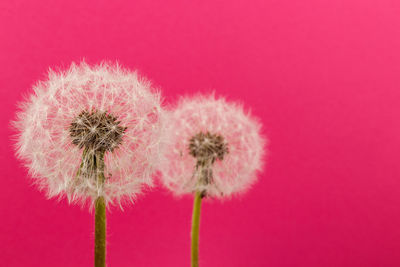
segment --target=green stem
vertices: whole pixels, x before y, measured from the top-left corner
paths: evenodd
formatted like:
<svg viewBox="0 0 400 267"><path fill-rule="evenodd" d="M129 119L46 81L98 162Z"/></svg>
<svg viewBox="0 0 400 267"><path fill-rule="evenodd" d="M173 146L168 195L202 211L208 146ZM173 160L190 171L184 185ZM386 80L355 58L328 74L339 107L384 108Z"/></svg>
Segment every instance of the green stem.
<svg viewBox="0 0 400 267"><path fill-rule="evenodd" d="M106 206L105 202L104 197L100 196L96 199L95 208L95 267L105 267L106 257ZM105 181L104 170L104 152L97 152L94 157L96 159L94 160L98 174L97 176L98 182L102 187Z"/></svg>
<svg viewBox="0 0 400 267"><path fill-rule="evenodd" d="M95 205L95 267L105 267L106 251L106 207L105 202L103 197L97 197Z"/></svg>
<svg viewBox="0 0 400 267"><path fill-rule="evenodd" d="M203 196L202 192L196 192L195 194L193 210L192 224L191 241L191 266L194 267L198 267L199 265L199 233L200 221L201 201Z"/></svg>

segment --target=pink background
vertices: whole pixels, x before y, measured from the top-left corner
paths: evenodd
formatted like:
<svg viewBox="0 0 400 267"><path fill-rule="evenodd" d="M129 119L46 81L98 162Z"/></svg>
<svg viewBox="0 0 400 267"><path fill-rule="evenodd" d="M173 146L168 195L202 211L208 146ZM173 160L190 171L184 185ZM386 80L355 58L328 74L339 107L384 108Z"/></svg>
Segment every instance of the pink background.
<svg viewBox="0 0 400 267"><path fill-rule="evenodd" d="M1 0L0 5L0 135L1 139L0 232L0 266L91 266L93 258L93 215L78 206L69 206L66 201L48 200L32 185L25 170L13 155L9 122L14 116L17 101L21 100L36 80L44 78L48 67L65 66L84 57L90 63L96 63L103 59L117 60L126 67L138 69L163 90L167 103L171 103L181 94L214 91L233 100L241 100L262 120L271 142L267 168L251 191L242 197L223 202L207 201L203 207L200 244L201 266L213 267L238 266L400 266L400 85L400 2L396 0L283 0L121 1L44 0L40 1ZM189 266L189 238L192 198L175 199L165 189L158 187L137 200L136 204L121 211L115 208L108 215L108 266Z"/></svg>

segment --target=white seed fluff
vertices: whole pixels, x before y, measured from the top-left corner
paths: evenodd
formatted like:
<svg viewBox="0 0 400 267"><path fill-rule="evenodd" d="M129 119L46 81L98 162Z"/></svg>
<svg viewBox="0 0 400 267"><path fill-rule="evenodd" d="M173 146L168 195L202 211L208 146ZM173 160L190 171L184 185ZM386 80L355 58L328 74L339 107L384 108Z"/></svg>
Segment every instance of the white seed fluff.
<svg viewBox="0 0 400 267"><path fill-rule="evenodd" d="M199 95L191 97L183 97L170 113L170 120L168 124L168 143L165 148L164 153L165 160L161 163L162 183L176 195L191 194L197 191L202 192L209 197L223 198L247 191L255 182L258 174L263 168L267 140L261 133L261 124L258 119L252 116L249 112L245 112L241 105L227 101L223 98L217 98L213 95ZM208 159L211 163L204 162ZM205 184L202 180L208 180ZM211 154L212 150L215 154Z"/></svg>
<svg viewBox="0 0 400 267"><path fill-rule="evenodd" d="M153 89L149 81L139 77L137 73L122 68L117 64L103 64L91 66L83 62L78 65L73 63L68 70L58 72L50 70L48 79L37 83L33 88L33 92L20 106L20 110L17 114L17 118L13 123L17 131L16 153L18 158L23 160L39 187L45 191L49 197L66 196L70 202L87 202L92 205L95 199L100 196L104 197L107 203L120 204L125 200L132 201L144 186L152 186L152 176L159 159L165 125L164 113L161 104L160 94ZM106 178L104 184L100 185L97 179L92 178L84 179L79 179L78 174L82 160L83 149L72 142L69 129L72 122L84 111L90 112L97 111L114 116L126 130L122 133L122 141L118 144L108 143L109 149L104 155L105 167L104 173ZM96 125L92 125L91 132L96 135ZM86 123L77 119L75 124Z"/></svg>

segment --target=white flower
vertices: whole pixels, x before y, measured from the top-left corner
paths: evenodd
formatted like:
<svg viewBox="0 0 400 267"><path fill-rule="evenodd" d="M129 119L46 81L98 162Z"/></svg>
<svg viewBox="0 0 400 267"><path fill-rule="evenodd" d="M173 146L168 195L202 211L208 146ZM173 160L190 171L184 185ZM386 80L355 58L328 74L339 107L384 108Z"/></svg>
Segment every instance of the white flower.
<svg viewBox="0 0 400 267"><path fill-rule="evenodd" d="M38 83L33 87L34 91L25 102L21 103L21 109L14 124L18 132L16 148L18 157L26 163L30 173L42 189L46 191L49 197L65 196L72 202L79 201L92 203L97 197L103 196L108 203L120 204L124 200L133 200L136 194L140 192L144 185L152 185L152 175L159 160L160 149L162 142L165 121L160 99L160 94L152 89L150 82L134 73L115 65L103 64L92 67L83 62L79 65L72 64L68 70L61 72L50 71L47 80ZM104 182L97 179L98 172L104 172ZM100 163L104 158L104 166Z"/></svg>
<svg viewBox="0 0 400 267"><path fill-rule="evenodd" d="M171 111L168 127L169 141L165 149L165 159L160 168L164 185L177 195L196 192L201 192L205 195L213 197L226 197L236 193L245 192L255 181L258 173L262 168L265 151L266 140L261 134L261 126L259 121L244 111L242 107L235 103L229 103L222 98L216 99L214 95L206 96L199 96L188 98L182 98L176 108Z"/></svg>

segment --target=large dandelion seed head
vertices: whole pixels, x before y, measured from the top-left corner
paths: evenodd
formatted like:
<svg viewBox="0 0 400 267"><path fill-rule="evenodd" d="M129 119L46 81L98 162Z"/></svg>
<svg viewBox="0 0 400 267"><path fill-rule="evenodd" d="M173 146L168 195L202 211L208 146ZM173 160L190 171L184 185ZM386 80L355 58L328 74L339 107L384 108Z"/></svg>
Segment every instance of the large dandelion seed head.
<svg viewBox="0 0 400 267"><path fill-rule="evenodd" d="M164 160L161 166L162 180L165 186L178 195L200 191L204 196L219 197L225 197L246 191L256 180L258 171L261 171L266 141L261 134L261 126L259 121L243 110L242 106L235 103L229 103L224 99L211 96L197 96L190 98L182 98L176 107L170 113L170 120L168 126L169 141L165 149Z"/></svg>
<svg viewBox="0 0 400 267"><path fill-rule="evenodd" d="M50 71L47 79L38 83L33 87L34 91L25 102L21 103L21 109L14 124L18 132L16 147L18 156L26 163L30 173L40 187L45 190L49 197L66 196L70 201L93 202L98 196L103 196L108 203L120 204L124 200L131 200L147 185L152 185L152 176L159 161L160 150L163 142L164 117L159 93L154 90L146 79L139 77L137 73L126 70L117 65L103 63L96 66L90 66L83 62L79 65L73 64L65 71ZM104 173L105 179L102 183L96 177L100 169ZM104 160L104 166L99 165L99 159Z"/></svg>

